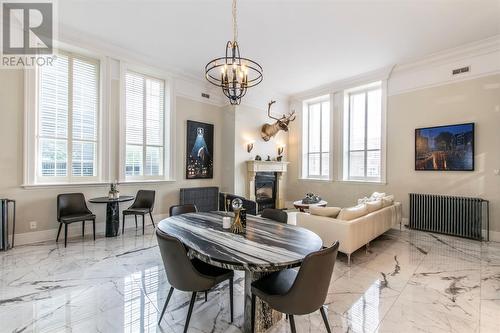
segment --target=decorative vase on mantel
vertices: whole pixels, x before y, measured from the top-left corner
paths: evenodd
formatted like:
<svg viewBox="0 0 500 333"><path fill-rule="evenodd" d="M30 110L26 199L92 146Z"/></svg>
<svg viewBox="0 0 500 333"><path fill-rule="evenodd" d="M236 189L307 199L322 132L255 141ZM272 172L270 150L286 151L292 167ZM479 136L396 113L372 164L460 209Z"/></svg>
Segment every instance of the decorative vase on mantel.
<svg viewBox="0 0 500 333"><path fill-rule="evenodd" d="M118 184L116 180L115 181L115 182L110 184L110 190L108 194L108 198L111 199L119 199L120 195L120 193L118 189Z"/></svg>

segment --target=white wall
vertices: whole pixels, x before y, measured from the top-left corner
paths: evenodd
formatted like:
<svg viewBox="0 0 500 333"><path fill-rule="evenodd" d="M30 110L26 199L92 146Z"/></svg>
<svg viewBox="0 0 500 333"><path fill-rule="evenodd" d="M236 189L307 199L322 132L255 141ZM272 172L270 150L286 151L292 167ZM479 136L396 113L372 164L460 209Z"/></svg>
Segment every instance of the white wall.
<svg viewBox="0 0 500 333"><path fill-rule="evenodd" d="M377 191L396 194L396 199L403 202L404 216L408 214L408 192L429 193L481 197L491 201L491 230L500 232L500 176L495 174L495 170L500 168L500 74L422 89L389 97L387 115L387 184L352 183L337 181L329 182L298 180L298 144L300 140L295 129L290 133L289 142L291 152L291 161L287 192L287 200L298 200L308 191L316 193L325 198L333 206L345 206L354 205L358 199ZM423 172L414 170L414 128L460 123L471 122L476 123L475 148L475 172Z"/></svg>
<svg viewBox="0 0 500 333"><path fill-rule="evenodd" d="M197 84L176 79L175 116L175 138L174 173L175 181L143 184L120 184L121 195L135 194L138 189L144 188L157 190L154 214L165 215L170 206L179 202L179 189L183 187L218 186L223 190L245 195L246 172L244 174L245 161L259 154L265 158L268 154L275 158L277 142L285 144L287 140L284 133L266 143L260 137L260 127L265 122L271 121L267 116L265 102L261 109L249 106L221 106L218 99L206 103L198 95L198 90L193 95L188 88ZM5 70L0 70L0 108L1 112L0 131L0 197L17 200L17 244L39 240L55 239L57 225L56 216L56 197L58 193L83 192L87 199L107 195L108 184L96 185L34 188L22 188L23 179L24 83L24 74L22 70ZM214 151L214 178L209 180L185 180L186 138L186 123L187 119L215 124ZM118 178L118 118L120 102L119 65L112 61L109 89L109 99L104 111L110 113L110 124L104 131L103 135L110 137L109 154L110 180ZM97 214L98 231L104 231L105 205L89 204L89 208ZM255 140L255 147L251 155L246 152L246 144L249 140ZM287 107L287 103L282 102L276 109L280 115ZM31 230L29 224L33 221L37 221L37 230ZM80 225L69 230L78 234Z"/></svg>
<svg viewBox="0 0 500 333"><path fill-rule="evenodd" d="M490 228L492 239L500 241L500 176L495 173L500 167L500 36L490 38L437 53L408 63L392 66L351 78L330 83L292 96L291 108L304 99L334 93L360 84L387 79L388 90L387 111L387 131L386 184L333 181L328 182L305 180L299 180L300 121L292 126L289 136L290 167L286 199L290 201L302 198L306 192L315 192L324 197L331 205L346 206L355 204L357 199L369 195L374 191L394 193L397 199L403 202L404 215L408 213L408 193L412 192L472 196L490 200L491 208ZM476 122L475 172L414 172L414 129L420 127L461 123ZM339 179L338 169L341 153L339 142L341 131L338 114L340 106L334 105L334 143L334 175ZM452 69L470 66L470 73L451 76Z"/></svg>
<svg viewBox="0 0 500 333"><path fill-rule="evenodd" d="M234 112L235 118L235 137L234 141L235 145L234 165L234 193L240 195L246 195L247 191L247 168L246 161L254 159L256 155L260 155L263 160L266 160L269 155L271 159L277 158L277 150L278 146L286 144L288 140L288 133L281 131L267 142L262 139L260 134L262 125L266 123L272 123L276 121L267 117L267 104L261 108L257 108L249 106L241 105L236 107ZM277 105L273 105L272 109L273 115L281 116L288 109L288 103L278 102ZM253 149L249 154L247 151L247 144L252 141L255 144ZM285 148L284 160L286 158L286 153L287 149Z"/></svg>
<svg viewBox="0 0 500 333"><path fill-rule="evenodd" d="M288 138L288 133L281 131L274 137L266 142L261 138L260 133L263 124L275 121L267 117L267 105L260 108L243 104L236 106L227 106L223 107L222 149L223 155L222 166L221 187L222 191L228 192L243 196L247 194L247 169L246 161L255 159L256 155L260 155L264 161L269 156L274 160L277 155L277 147L281 145L286 145ZM288 106L287 102L281 101L273 111L273 115L281 115L287 111ZM246 145L251 142L255 145L252 151L248 153ZM287 157L287 150L285 147L284 157L285 161Z"/></svg>
<svg viewBox="0 0 500 333"><path fill-rule="evenodd" d="M87 198L107 195L108 185L59 187L24 189L20 186L23 182L23 145L24 77L22 70L0 70L0 108L1 112L0 131L0 197L13 199L17 201L17 220L16 233L30 233L29 222L36 221L38 226L37 231L49 231L40 236L55 238L55 229L58 225L56 218L56 197L58 193L83 192ZM138 189L144 188L156 190L155 214L166 214L170 205L177 204L179 199L179 188L183 187L206 186L217 186L221 185L222 163L222 156L221 151L222 143L223 113L220 107L195 101L181 97L176 97L176 131L175 182L166 182L151 184L126 184L120 185L120 190L123 195L135 194ZM215 125L214 149L215 153L214 168L214 178L209 180L186 180L184 175L186 143L186 123L187 119L211 123ZM111 83L111 101L109 109L114 114L118 113L119 95L119 84L114 79ZM96 213L98 223L105 220L105 205L89 204L89 208ZM105 133L117 131L115 122ZM111 145L115 150L118 145L116 136L111 135L115 138ZM18 240L22 242L24 236L20 235Z"/></svg>

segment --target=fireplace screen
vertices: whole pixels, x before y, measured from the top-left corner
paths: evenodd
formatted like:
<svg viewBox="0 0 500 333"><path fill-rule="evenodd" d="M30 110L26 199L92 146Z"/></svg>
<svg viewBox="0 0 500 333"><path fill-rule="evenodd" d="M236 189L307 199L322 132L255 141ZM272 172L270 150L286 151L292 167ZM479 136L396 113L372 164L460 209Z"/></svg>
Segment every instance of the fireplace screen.
<svg viewBox="0 0 500 333"><path fill-rule="evenodd" d="M259 201L265 199L273 199L273 185L271 184L266 184L256 189L256 197L257 201Z"/></svg>

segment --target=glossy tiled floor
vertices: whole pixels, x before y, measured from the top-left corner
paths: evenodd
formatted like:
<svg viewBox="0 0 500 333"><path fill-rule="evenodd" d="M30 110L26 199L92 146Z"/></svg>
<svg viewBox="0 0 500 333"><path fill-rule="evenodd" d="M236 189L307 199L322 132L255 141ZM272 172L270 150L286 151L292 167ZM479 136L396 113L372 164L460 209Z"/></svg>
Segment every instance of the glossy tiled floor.
<svg viewBox="0 0 500 333"><path fill-rule="evenodd" d="M162 265L154 234L151 228L145 236L128 229L126 235L115 238L99 238L95 243L89 238L72 240L66 249L52 242L28 246L21 246L0 255L0 332L182 332L190 294L176 291L161 326L156 326L157 318L169 287ZM339 254L327 300L329 317L334 332L497 332L500 325L500 243L489 244L420 232L392 230L371 243L369 250L362 249L354 254L352 266L347 268L345 255ZM202 294L196 304L189 332L238 332L242 322L243 302L243 275L239 273L235 290L235 325L228 324L228 292L226 283L209 294L209 300L205 304ZM319 312L306 316L296 316L297 332L325 332ZM288 323L282 320L270 332L289 332Z"/></svg>

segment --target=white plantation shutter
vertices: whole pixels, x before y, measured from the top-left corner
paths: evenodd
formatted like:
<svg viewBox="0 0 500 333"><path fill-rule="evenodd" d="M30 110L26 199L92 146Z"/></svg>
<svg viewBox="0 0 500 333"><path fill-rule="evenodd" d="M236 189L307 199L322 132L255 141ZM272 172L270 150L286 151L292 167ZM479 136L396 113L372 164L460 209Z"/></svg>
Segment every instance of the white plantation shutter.
<svg viewBox="0 0 500 333"><path fill-rule="evenodd" d="M302 159L303 165L303 177L313 179L328 179L330 176L330 102L328 101L308 102L304 114L304 118L303 131L305 135L305 144L303 147L303 155Z"/></svg>
<svg viewBox="0 0 500 333"><path fill-rule="evenodd" d="M372 181L380 181L381 177L382 162L381 158L382 146L382 88L378 86L348 93L349 105L347 117L348 121L347 156L347 174L343 177L349 180Z"/></svg>
<svg viewBox="0 0 500 333"><path fill-rule="evenodd" d="M99 62L92 59L85 59L72 54L60 53L52 65L39 67L38 82L38 150L37 179L41 181L76 181L91 177L97 177L98 122L99 104Z"/></svg>
<svg viewBox="0 0 500 333"><path fill-rule="evenodd" d="M126 124L125 137L126 146L125 159L125 177L159 177L163 176L164 155L164 128L165 106L165 81L134 72L127 71L125 79L125 120Z"/></svg>

